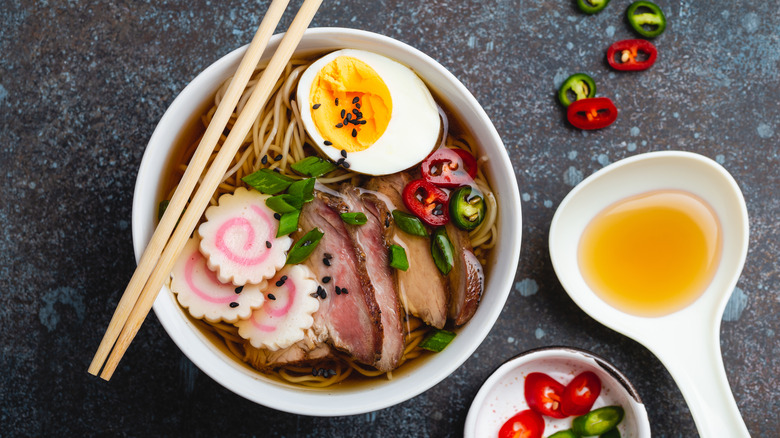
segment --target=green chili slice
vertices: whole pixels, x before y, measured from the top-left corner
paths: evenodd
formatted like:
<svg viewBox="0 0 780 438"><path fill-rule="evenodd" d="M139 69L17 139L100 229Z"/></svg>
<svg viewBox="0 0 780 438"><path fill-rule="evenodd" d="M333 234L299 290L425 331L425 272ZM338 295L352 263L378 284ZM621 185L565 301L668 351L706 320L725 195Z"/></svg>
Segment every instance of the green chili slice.
<svg viewBox="0 0 780 438"><path fill-rule="evenodd" d="M316 156L310 156L290 165L290 167L296 172L302 175L315 178L323 175L335 170L337 166L332 162Z"/></svg>
<svg viewBox="0 0 780 438"><path fill-rule="evenodd" d="M487 207L482 194L477 190L472 190L472 186L464 186L455 190L450 196L449 206L450 218L457 227L466 230L473 230L482 223L485 217Z"/></svg>
<svg viewBox="0 0 780 438"><path fill-rule="evenodd" d="M319 228L314 228L306 233L301 239L296 242L290 250L287 257L286 264L298 264L307 259L317 246L324 234Z"/></svg>
<svg viewBox="0 0 780 438"><path fill-rule="evenodd" d="M392 214L395 224L403 231L409 234L422 237L427 237L428 235L427 231L421 220L417 217L415 215L398 210L393 210Z"/></svg>
<svg viewBox="0 0 780 438"><path fill-rule="evenodd" d="M595 97L596 91L596 85L594 80L589 75L582 73L577 73L570 76L564 81L559 90L558 95L559 100L564 107L568 107L572 102L588 98L592 98Z"/></svg>
<svg viewBox="0 0 780 438"><path fill-rule="evenodd" d="M295 180L279 173L266 168L264 168L242 178L245 183L264 194L274 195L287 189Z"/></svg>
<svg viewBox="0 0 780 438"><path fill-rule="evenodd" d="M441 330L435 330L419 343L418 347L436 352L440 352L453 340L456 335L452 331Z"/></svg>
<svg viewBox="0 0 780 438"><path fill-rule="evenodd" d="M398 245L390 245L390 259L389 263L391 267L400 270L405 271L409 269L408 259L404 248Z"/></svg>
<svg viewBox="0 0 780 438"><path fill-rule="evenodd" d="M431 237L431 252L435 264L442 274L447 275L451 270L454 265L454 249L450 239L448 236L444 227L438 227L433 233Z"/></svg>
<svg viewBox="0 0 780 438"><path fill-rule="evenodd" d="M300 214L300 210L293 210L293 211L282 214L279 220L279 226L276 237L280 237L291 233L297 230Z"/></svg>
<svg viewBox="0 0 780 438"><path fill-rule="evenodd" d="M661 9L655 4L649 1L642 0L632 3L628 8L626 12L629 23L634 30L638 34L647 38L653 38L663 33L666 27L666 19Z"/></svg>
<svg viewBox="0 0 780 438"><path fill-rule="evenodd" d="M347 213L341 213L340 216L343 221L351 225L363 225L367 223L367 218L365 214L361 212L351 212Z"/></svg>
<svg viewBox="0 0 780 438"><path fill-rule="evenodd" d="M615 405L613 406L606 406L592 411L582 416L577 417L573 420L572 427L573 432L579 436L592 436L604 434L617 426L622 420L624 416L624 409L620 406Z"/></svg>
<svg viewBox="0 0 780 438"><path fill-rule="evenodd" d="M609 4L610 0L577 0L577 5L581 11L587 14L594 14L602 10Z"/></svg>

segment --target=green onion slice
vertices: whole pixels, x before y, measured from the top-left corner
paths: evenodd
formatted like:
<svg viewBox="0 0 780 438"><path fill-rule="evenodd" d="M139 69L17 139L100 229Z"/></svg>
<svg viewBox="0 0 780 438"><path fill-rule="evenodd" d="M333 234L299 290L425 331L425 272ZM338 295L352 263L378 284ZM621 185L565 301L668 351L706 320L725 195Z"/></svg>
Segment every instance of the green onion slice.
<svg viewBox="0 0 780 438"><path fill-rule="evenodd" d="M419 345L419 347L425 349L436 352L440 352L455 338L456 334L446 330L435 330L424 339Z"/></svg>
<svg viewBox="0 0 780 438"><path fill-rule="evenodd" d="M396 269L404 271L408 270L409 266L407 256L404 248L398 245L390 245L390 266Z"/></svg>
<svg viewBox="0 0 780 438"><path fill-rule="evenodd" d="M296 172L305 176L316 178L335 170L337 166L333 163L327 160L315 156L311 156L290 165L290 167Z"/></svg>
<svg viewBox="0 0 780 438"><path fill-rule="evenodd" d="M361 212L350 212L348 213L341 213L340 216L343 221L349 224L354 225L362 225L367 223L367 218L365 214Z"/></svg>
<svg viewBox="0 0 780 438"><path fill-rule="evenodd" d="M295 210L283 214L279 220L279 226L276 237L280 237L291 233L296 231L298 227L298 222L300 215L300 210Z"/></svg>
<svg viewBox="0 0 780 438"><path fill-rule="evenodd" d="M266 199L266 205L275 212L282 214L290 213L301 209L303 200L299 197L288 194L280 194Z"/></svg>
<svg viewBox="0 0 780 438"><path fill-rule="evenodd" d="M287 189L295 180L270 169L264 168L242 178L245 183L264 194L274 195Z"/></svg>
<svg viewBox="0 0 780 438"><path fill-rule="evenodd" d="M393 210L392 214L395 224L403 231L409 234L422 237L427 237L428 235L427 230L420 219L412 214L397 210Z"/></svg>
<svg viewBox="0 0 780 438"><path fill-rule="evenodd" d="M315 178L309 178L304 180L296 181L290 185L287 193L290 195L295 196L299 198L304 202L308 202L312 201L314 197L313 194L315 182Z"/></svg>
<svg viewBox="0 0 780 438"><path fill-rule="evenodd" d="M324 234L319 228L314 228L306 233L301 239L296 242L290 250L287 257L286 264L298 264L306 260L317 246Z"/></svg>
<svg viewBox="0 0 780 438"><path fill-rule="evenodd" d="M169 200L164 200L159 203L158 208L158 221L160 221L164 215L165 212L170 202Z"/></svg>
<svg viewBox="0 0 780 438"><path fill-rule="evenodd" d="M443 275L447 275L451 270L454 264L454 249L444 227L438 227L433 233L431 237L431 251L434 262L437 267Z"/></svg>

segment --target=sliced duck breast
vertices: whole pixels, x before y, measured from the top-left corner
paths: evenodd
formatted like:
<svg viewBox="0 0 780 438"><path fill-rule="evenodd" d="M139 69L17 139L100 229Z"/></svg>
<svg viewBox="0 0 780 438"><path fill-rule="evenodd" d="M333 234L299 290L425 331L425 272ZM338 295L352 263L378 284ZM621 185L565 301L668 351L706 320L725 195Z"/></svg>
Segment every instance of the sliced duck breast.
<svg viewBox="0 0 780 438"><path fill-rule="evenodd" d="M396 285L399 297L403 306L407 312L421 319L428 325L438 328L443 328L447 320L449 290L446 278L440 274L432 258L429 238L414 236L406 233L391 225L392 237L389 241L404 248L409 262L409 267L406 271L396 270ZM414 179L412 175L406 172L371 178L365 187L384 196L379 199L387 199L392 205L387 208L397 209L408 213L403 203L401 194L406 184Z"/></svg>
<svg viewBox="0 0 780 438"><path fill-rule="evenodd" d="M468 232L458 228L449 222L445 227L454 248L454 265L448 276L451 298L448 315L457 326L463 325L470 320L476 311L484 288L484 276L482 266L473 252Z"/></svg>
<svg viewBox="0 0 780 438"><path fill-rule="evenodd" d="M380 357L374 366L381 371L390 371L397 366L404 350L404 336L401 321L401 312L395 285L394 269L389 265L389 247L385 239L385 222L390 214L385 205L374 196L366 194L362 195L355 187L347 184L341 187L342 200L351 212L365 213L368 222L362 225L347 225L347 229L352 237L359 262L357 266L363 289L367 295L373 295L379 307L382 327L382 345Z"/></svg>
<svg viewBox="0 0 780 438"><path fill-rule="evenodd" d="M315 226L325 233L316 248L304 263L311 269L324 292L320 294L321 301L318 311L314 313L313 331L319 340L328 342L334 347L351 355L359 362L371 365L379 359L382 343L382 326L380 320L380 311L373 294L364 292L358 267L361 263L356 254L354 244L345 224L338 214L347 209L339 199L321 192L315 192L314 201L304 204L299 221L299 229L293 236L296 241Z"/></svg>

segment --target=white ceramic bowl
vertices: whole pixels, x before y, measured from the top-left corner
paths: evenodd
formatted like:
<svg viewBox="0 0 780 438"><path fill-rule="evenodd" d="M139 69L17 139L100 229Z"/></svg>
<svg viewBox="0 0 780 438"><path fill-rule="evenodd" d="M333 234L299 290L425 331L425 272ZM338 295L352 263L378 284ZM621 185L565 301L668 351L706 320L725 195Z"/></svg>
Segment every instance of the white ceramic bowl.
<svg viewBox="0 0 780 438"><path fill-rule="evenodd" d="M519 258L521 235L521 206L515 176L504 146L489 118L473 96L455 77L429 56L405 44L387 37L363 31L337 28L320 28L307 31L298 49L299 54L325 52L342 48L353 48L373 51L397 60L412 68L425 80L436 97L456 112L459 119L479 142L479 146L490 158L486 165L489 178L500 203L499 224L501 237L487 267L486 285L482 301L472 320L460 330L452 344L442 352L413 366L410 370L398 372L393 380L377 379L373 383L341 389L311 390L298 388L268 379L220 349L192 324L167 288L163 289L154 304L155 313L170 336L183 352L204 372L230 390L250 400L275 409L299 414L321 416L351 415L382 409L412 398L443 380L459 367L475 350L487 335L498 317L509 293ZM155 225L159 188L175 145L196 113L212 96L219 84L234 72L246 47L229 53L202 72L177 97L161 119L148 144L138 174L134 196L132 223L134 249L137 260L151 237ZM280 34L272 38L264 58L270 57L280 41Z"/></svg>
<svg viewBox="0 0 780 438"><path fill-rule="evenodd" d="M625 376L605 359L584 350L566 347L548 347L527 351L501 365L485 382L475 397L467 416L464 433L464 438L495 437L503 424L516 413L529 408L524 398L524 389L525 377L532 372L540 372L545 373L565 385L581 372L590 371L598 375L602 383L602 391L592 408L613 405L621 405L625 411L625 417L618 426L621 436L625 438L650 438L650 426L646 410L639 395ZM571 429L572 417L561 419L545 417L545 424L544 436L549 436L556 432Z"/></svg>

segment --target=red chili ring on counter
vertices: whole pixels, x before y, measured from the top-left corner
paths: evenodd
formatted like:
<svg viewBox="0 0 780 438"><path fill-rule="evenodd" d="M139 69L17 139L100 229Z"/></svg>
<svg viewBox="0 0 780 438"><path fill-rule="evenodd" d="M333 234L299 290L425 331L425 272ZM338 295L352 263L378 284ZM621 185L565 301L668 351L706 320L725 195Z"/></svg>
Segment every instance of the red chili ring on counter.
<svg viewBox="0 0 780 438"><path fill-rule="evenodd" d="M605 128L610 125L616 120L618 113L617 109L614 104L609 98L603 97L597 97L578 100L572 103L567 110L567 118L570 123L577 128L585 130L592 130Z"/></svg>
<svg viewBox="0 0 780 438"><path fill-rule="evenodd" d="M610 66L615 69L621 71L641 71L650 68L656 61L658 54L656 47L650 41L639 39L631 39L616 42L610 46L607 52L607 60ZM616 58L616 54L620 56L619 60Z"/></svg>
<svg viewBox="0 0 780 438"><path fill-rule="evenodd" d="M403 190L402 197L405 206L416 216L430 226L441 226L446 224L449 220L448 207L447 209L449 195L443 190L431 183L423 179L418 179L409 182Z"/></svg>

